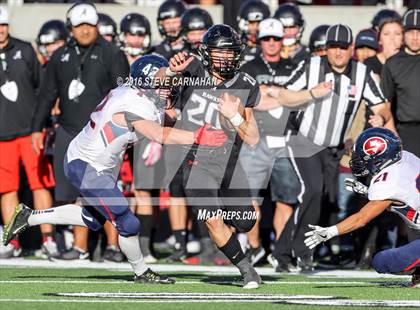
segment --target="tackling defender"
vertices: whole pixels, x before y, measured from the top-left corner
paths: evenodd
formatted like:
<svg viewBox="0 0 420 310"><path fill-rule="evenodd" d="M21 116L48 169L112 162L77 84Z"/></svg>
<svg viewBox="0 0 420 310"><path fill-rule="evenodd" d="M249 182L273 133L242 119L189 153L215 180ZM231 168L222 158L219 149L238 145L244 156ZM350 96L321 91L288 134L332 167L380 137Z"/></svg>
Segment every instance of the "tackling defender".
<svg viewBox="0 0 420 310"><path fill-rule="evenodd" d="M149 269L145 263L139 245L138 235L140 226L139 221L130 210L128 202L116 184L124 153L129 146L145 138L161 143L190 145L195 144L215 147L223 145L228 140L222 130L209 130L209 126L201 126L195 132L163 127L160 125L172 92L168 89L157 89L152 83L142 83L138 88L131 85L124 85L111 91L105 99L97 106L88 123L78 135L70 143L64 163L65 174L72 184L78 188L87 206L82 208L77 205L70 204L47 210L33 211L21 203L17 208L12 219L5 227L3 235L3 242L6 246L14 236L28 227L43 224L56 224L84 226L96 231L100 229L108 219L117 228L120 247L134 270L134 282L172 284L174 280L156 273ZM170 64L160 56L148 55L137 60L131 65L130 74L136 84L150 80L159 69Z"/></svg>
<svg viewBox="0 0 420 310"><path fill-rule="evenodd" d="M393 212L399 215L409 227L420 231L420 159L413 154L402 150L401 140L390 130L383 128L369 128L360 135L355 143L350 166L355 177L371 177L369 188L354 179L346 179L346 188L355 192L366 195L370 201L359 211L336 225L324 228L319 226L309 225L312 230L306 233L305 243L311 250L319 244L339 235L346 234L362 227L386 210ZM374 269L380 273L412 273L412 284L418 287L420 283L420 240L418 239L403 246L378 252L374 257L372 263Z"/></svg>

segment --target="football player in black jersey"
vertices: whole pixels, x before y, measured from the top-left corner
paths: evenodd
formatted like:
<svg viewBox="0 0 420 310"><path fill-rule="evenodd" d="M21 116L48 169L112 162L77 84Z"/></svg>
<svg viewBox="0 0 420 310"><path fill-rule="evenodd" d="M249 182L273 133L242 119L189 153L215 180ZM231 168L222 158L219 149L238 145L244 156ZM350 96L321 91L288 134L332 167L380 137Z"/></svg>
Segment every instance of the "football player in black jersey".
<svg viewBox="0 0 420 310"><path fill-rule="evenodd" d="M309 44L309 48L312 55L317 56L324 56L327 54L326 43L326 34L328 29L330 25L319 25L313 30L310 36Z"/></svg>
<svg viewBox="0 0 420 310"><path fill-rule="evenodd" d="M260 21L269 17L270 13L269 7L263 2L259 0L248 0L243 3L239 9L238 16L237 15L238 28L240 29L242 41L246 44L246 46L243 56L244 63L252 60L262 52L257 44L257 36L258 28Z"/></svg>
<svg viewBox="0 0 420 310"><path fill-rule="evenodd" d="M103 13L98 13L98 22L97 26L99 34L106 40L113 43L118 43L118 35L116 22L108 15Z"/></svg>
<svg viewBox="0 0 420 310"><path fill-rule="evenodd" d="M260 56L242 66L240 70L256 78L262 95L259 105L255 107L254 112L260 134L260 141L256 147L250 148L244 145L242 149L240 158L248 178L252 194L254 206L257 212L261 212L260 207L262 200L260 189L267 189L270 180L271 199L275 204L273 224L277 240L280 235L286 223L293 211L292 206L298 203L297 198L300 187L298 178L289 159L286 143L288 132L287 124L289 117L293 117L292 111L286 108L269 105L267 98L271 92L280 88L289 78L295 67L290 59L281 59L281 52L283 36L283 25L278 19L269 18L262 21L259 26L258 39L262 52ZM246 254L254 265L264 257L265 251L261 245L259 233L259 219L248 235L249 246Z"/></svg>
<svg viewBox="0 0 420 310"><path fill-rule="evenodd" d="M186 11L186 5L183 1L179 0L165 0L160 6L158 10L158 15L157 20L159 33L163 37L163 41L158 45L153 48L153 52L160 55L165 58L169 59L177 53L183 49L183 40L181 37L181 18L182 14Z"/></svg>
<svg viewBox="0 0 420 310"><path fill-rule="evenodd" d="M199 8L193 8L187 10L182 16L181 20L182 34L182 38L184 42L184 47L186 51L196 54L198 53L198 48L202 40L204 35L209 28L213 25L213 21L211 16L206 10Z"/></svg>
<svg viewBox="0 0 420 310"><path fill-rule="evenodd" d="M65 44L69 36L68 30L64 22L60 20L51 20L44 23L41 27L38 34L36 39L37 49L40 55L40 61L43 65L47 63L54 51Z"/></svg>
<svg viewBox="0 0 420 310"><path fill-rule="evenodd" d="M140 14L134 13L130 13L123 17L120 23L120 42L123 50L127 57L129 64L131 64L141 56L148 53L150 47L151 41L151 35L150 24L147 18Z"/></svg>
<svg viewBox="0 0 420 310"><path fill-rule="evenodd" d="M284 32L285 34L283 42L282 57L285 58L290 58L297 66L302 60L306 60L310 55L309 49L304 45L300 42L305 26L305 22L301 13L297 5L288 1L287 3L281 4L275 12L274 17L280 20L284 27Z"/></svg>

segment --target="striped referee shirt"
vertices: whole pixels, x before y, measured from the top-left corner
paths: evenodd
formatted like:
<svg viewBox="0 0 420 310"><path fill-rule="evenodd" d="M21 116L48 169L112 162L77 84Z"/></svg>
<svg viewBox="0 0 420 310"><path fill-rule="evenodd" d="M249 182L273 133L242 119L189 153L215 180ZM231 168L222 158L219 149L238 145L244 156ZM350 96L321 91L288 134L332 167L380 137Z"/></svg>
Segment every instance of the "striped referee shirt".
<svg viewBox="0 0 420 310"><path fill-rule="evenodd" d="M318 84L322 82L333 82L333 92L328 96L322 99L309 102L300 114L299 127L299 132L317 145L322 145L326 147L336 147L342 144L344 139L345 134L350 127L362 99L365 99L366 104L370 107L385 102L386 100L378 84L375 80L372 72L363 64L352 59L343 73L338 73L333 70L329 64L326 56L322 57L315 56L309 59L305 62L301 62L285 85L288 89L297 91L304 89L310 89Z"/></svg>

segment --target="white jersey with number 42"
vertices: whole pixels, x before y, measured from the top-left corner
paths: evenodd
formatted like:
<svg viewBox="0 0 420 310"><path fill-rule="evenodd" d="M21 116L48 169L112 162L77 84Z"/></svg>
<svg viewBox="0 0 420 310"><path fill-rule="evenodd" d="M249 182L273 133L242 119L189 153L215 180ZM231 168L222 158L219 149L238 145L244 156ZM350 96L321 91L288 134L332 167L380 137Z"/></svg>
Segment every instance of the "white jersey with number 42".
<svg viewBox="0 0 420 310"><path fill-rule="evenodd" d="M113 116L116 114L130 115L130 119L139 119L148 120L160 123L160 112L154 103L137 89L126 86L121 86L111 91L96 108L91 114L89 122L75 138L70 143L67 153L68 162L77 159L83 160L88 163L98 171L116 168L122 163L124 153L129 145L138 141L138 136L129 123L127 127L120 126L113 121Z"/></svg>
<svg viewBox="0 0 420 310"><path fill-rule="evenodd" d="M420 158L409 152L403 150L401 160L385 168L376 176L372 178L368 192L368 196L369 200L391 200L400 202L400 205L396 204L391 205L388 210L397 214L402 217L405 222L409 227L420 230Z"/></svg>

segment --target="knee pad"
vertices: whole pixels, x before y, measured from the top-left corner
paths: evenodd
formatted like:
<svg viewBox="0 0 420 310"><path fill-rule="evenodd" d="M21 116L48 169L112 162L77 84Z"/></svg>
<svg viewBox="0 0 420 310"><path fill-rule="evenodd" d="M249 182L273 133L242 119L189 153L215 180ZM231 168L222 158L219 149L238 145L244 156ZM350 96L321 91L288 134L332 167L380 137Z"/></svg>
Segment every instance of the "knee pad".
<svg viewBox="0 0 420 310"><path fill-rule="evenodd" d="M126 237L138 235L140 230L140 222L136 216L130 211L132 210L128 210L125 213L115 219L116 224L116 228L119 234L122 236Z"/></svg>
<svg viewBox="0 0 420 310"><path fill-rule="evenodd" d="M372 262L372 267L379 273L388 273L397 272L390 270L390 265L393 258L391 251L392 250L385 250L378 253L373 257Z"/></svg>

